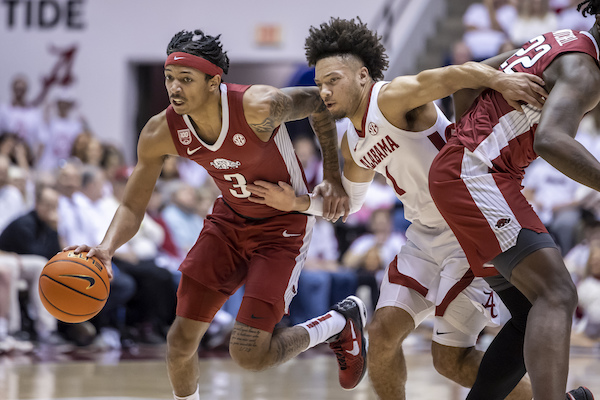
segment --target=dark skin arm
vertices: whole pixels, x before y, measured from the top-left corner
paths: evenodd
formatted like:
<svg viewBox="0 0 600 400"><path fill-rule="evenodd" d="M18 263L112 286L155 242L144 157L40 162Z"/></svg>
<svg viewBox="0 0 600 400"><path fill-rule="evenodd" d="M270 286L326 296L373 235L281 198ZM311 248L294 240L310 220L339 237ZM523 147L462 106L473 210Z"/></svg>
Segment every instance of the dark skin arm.
<svg viewBox="0 0 600 400"><path fill-rule="evenodd" d="M539 155L564 174L574 180L600 192L600 163L587 149L574 139L580 122L584 115L595 107L600 101L600 70L594 60L588 55L581 53L569 53L559 57L553 61L544 73L544 79L551 91L543 109L540 122L536 131L534 141L534 150Z"/></svg>

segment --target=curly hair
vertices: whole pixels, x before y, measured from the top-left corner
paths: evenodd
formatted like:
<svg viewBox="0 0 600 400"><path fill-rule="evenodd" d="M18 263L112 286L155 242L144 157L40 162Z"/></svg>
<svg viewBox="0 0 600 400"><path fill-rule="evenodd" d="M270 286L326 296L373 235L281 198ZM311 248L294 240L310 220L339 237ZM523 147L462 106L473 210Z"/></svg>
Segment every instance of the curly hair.
<svg viewBox="0 0 600 400"><path fill-rule="evenodd" d="M322 23L319 28L311 27L305 42L305 53L309 65L314 66L320 60L329 56L342 55L354 55L361 60L374 80L383 80L383 72L388 68L388 57L378 35L372 31L357 17L357 23L354 19L348 20L337 18L331 18L329 23Z"/></svg>
<svg viewBox="0 0 600 400"><path fill-rule="evenodd" d="M577 10L582 12L583 15L585 18L586 14L592 15L596 15L600 13L600 0L586 0L577 5Z"/></svg>
<svg viewBox="0 0 600 400"><path fill-rule="evenodd" d="M226 52L223 51L220 41L220 35L214 37L209 35L205 35L202 30L197 29L192 32L183 30L173 36L167 47L167 56L174 52L184 52L201 57L211 62L221 68L225 74L228 72L229 64L229 59Z"/></svg>

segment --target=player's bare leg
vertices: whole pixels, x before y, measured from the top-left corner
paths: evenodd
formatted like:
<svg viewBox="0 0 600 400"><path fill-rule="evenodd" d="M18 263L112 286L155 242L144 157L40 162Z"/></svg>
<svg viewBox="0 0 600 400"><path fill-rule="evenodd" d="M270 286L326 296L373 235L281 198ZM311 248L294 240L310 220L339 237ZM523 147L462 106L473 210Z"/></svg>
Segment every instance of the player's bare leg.
<svg viewBox="0 0 600 400"><path fill-rule="evenodd" d="M368 369L369 377L373 387L380 399L405 400L405 387L407 379L407 369L402 347L403 340L415 329L413 317L405 310L395 307L382 307L376 311L368 329L369 335L369 346Z"/></svg>
<svg viewBox="0 0 600 400"><path fill-rule="evenodd" d="M263 370L283 363L314 346L327 341L337 358L339 369L339 377L340 385L346 389L353 389L362 379L366 370L366 344L363 330L367 320L366 309L363 302L354 296L350 296L332 307L332 311L290 328L277 329L272 333L246 325L237 320L234 326L230 341L230 353L235 362L245 369L257 371Z"/></svg>
<svg viewBox="0 0 600 400"><path fill-rule="evenodd" d="M568 372L570 337L572 318L577 302L576 289L557 249L551 248L543 248L532 253L521 261L512 272L511 281L532 303L528 318L525 339L524 353L526 366L532 381L534 398L550 400L563 400L565 395Z"/></svg>
<svg viewBox="0 0 600 400"><path fill-rule="evenodd" d="M434 367L442 375L464 387L470 388L474 384L483 355L483 352L476 350L474 346L466 348L445 346L432 341L432 354ZM531 384L529 379L526 375L506 398L508 400L532 400Z"/></svg>
<svg viewBox="0 0 600 400"><path fill-rule="evenodd" d="M197 355L198 347L203 336L207 330L210 324L206 322L197 321L177 316L170 329L167 336L167 367L170 380L175 396L183 398L190 396L195 393L198 387L199 373L198 357Z"/></svg>
<svg viewBox="0 0 600 400"><path fill-rule="evenodd" d="M236 321L231 336L229 347L230 354L235 362L243 368L248 370L259 371L281 364L293 358L308 348L310 339L307 331L301 327L297 326L287 328L277 329L272 333L254 328Z"/></svg>

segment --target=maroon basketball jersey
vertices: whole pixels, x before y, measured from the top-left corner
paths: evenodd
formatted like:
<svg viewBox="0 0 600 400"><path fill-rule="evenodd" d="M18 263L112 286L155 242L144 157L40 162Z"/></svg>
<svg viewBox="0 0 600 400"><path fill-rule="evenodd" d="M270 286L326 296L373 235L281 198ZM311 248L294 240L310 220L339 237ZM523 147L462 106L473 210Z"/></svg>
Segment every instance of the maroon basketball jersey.
<svg viewBox="0 0 600 400"><path fill-rule="evenodd" d="M247 200L252 195L247 188L247 184L262 180L274 183L283 181L293 186L297 194L306 194L308 191L302 168L294 152L291 140L284 124L276 128L270 139L266 142L261 141L250 127L245 119L242 98L249 86L222 83L220 87L222 108L222 128L218 138L214 144L206 144L198 135L188 115L178 115L170 105L167 109L166 114L172 138L180 156L191 159L204 167L212 177L219 188L226 203L238 214L252 218L266 218L285 213L265 205L257 204ZM193 121L199 125L203 121Z"/></svg>
<svg viewBox="0 0 600 400"><path fill-rule="evenodd" d="M523 106L524 113L516 111L506 102L501 94L492 90L487 90L480 95L469 110L456 125L456 138L479 159L489 167L522 177L525 169L537 156L533 149L533 139L542 111L528 105ZM567 29L536 36L502 64L500 69L506 73L525 72L542 77L543 72L557 56L570 52L578 52L588 54L598 62L598 44L588 31L577 32Z"/></svg>

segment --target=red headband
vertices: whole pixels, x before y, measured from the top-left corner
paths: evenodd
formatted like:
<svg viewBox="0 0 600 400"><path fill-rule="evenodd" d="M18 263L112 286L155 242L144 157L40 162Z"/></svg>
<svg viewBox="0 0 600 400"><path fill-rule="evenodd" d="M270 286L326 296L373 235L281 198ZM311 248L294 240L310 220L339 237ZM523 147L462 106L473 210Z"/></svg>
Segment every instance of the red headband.
<svg viewBox="0 0 600 400"><path fill-rule="evenodd" d="M220 67L201 57L193 55L188 53L182 52L175 52L170 54L165 62L165 67L169 65L176 65L194 68L210 76L218 75L223 76L223 71Z"/></svg>

